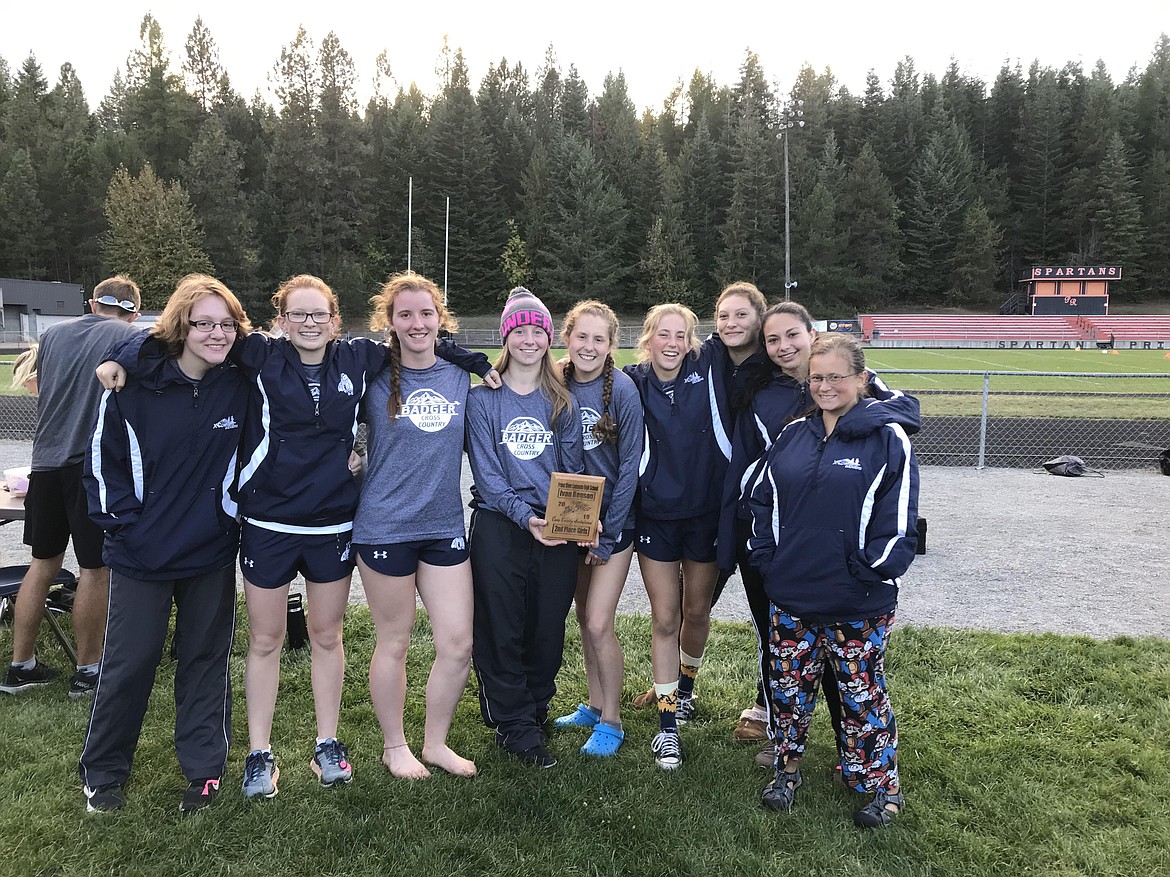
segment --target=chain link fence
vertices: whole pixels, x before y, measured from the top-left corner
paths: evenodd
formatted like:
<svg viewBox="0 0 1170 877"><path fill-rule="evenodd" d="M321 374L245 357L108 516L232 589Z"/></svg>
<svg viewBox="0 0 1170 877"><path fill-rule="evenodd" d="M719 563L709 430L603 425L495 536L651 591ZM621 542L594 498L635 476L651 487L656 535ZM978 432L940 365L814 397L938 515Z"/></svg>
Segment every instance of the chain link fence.
<svg viewBox="0 0 1170 877"><path fill-rule="evenodd" d="M1034 469L1044 461L1065 453L1079 456L1095 469L1155 469L1159 453L1170 448L1170 374L1144 374L913 370L886 369L880 375L890 385L919 397L922 407L922 430L913 440L921 465L934 465ZM0 439L32 441L36 418L36 397L0 395Z"/></svg>
<svg viewBox="0 0 1170 877"><path fill-rule="evenodd" d="M917 396L922 404L922 430L913 440L920 464L1008 468L1034 468L1058 455L1069 454L1083 458L1090 467L1098 469L1133 469L1156 468L1158 455L1170 446L1170 374L1143 374L918 370L882 370L882 378L891 386Z"/></svg>

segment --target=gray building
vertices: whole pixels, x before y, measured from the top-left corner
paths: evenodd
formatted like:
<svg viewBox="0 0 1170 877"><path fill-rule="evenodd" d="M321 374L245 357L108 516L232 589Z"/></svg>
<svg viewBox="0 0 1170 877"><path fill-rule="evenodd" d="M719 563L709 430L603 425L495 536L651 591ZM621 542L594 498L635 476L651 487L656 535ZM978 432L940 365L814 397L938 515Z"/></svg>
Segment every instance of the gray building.
<svg viewBox="0 0 1170 877"><path fill-rule="evenodd" d="M27 342L37 340L42 332L55 322L82 315L85 311L85 293L80 284L0 278L0 343L8 347L25 346Z"/></svg>

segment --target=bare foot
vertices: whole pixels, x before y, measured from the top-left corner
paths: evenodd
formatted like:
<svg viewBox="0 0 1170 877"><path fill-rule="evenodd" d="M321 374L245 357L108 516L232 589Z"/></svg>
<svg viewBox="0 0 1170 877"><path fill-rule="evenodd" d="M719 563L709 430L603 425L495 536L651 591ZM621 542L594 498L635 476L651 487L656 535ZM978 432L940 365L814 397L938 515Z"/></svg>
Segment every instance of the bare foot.
<svg viewBox="0 0 1170 877"><path fill-rule="evenodd" d="M464 777L474 777L477 773L476 765L471 761L460 756L444 744L432 747L424 744L422 756L424 761L431 766L439 768L452 775Z"/></svg>
<svg viewBox="0 0 1170 877"><path fill-rule="evenodd" d="M415 756L406 743L393 746L385 746L381 760L393 776L404 779L417 780L428 778L431 774L427 769Z"/></svg>

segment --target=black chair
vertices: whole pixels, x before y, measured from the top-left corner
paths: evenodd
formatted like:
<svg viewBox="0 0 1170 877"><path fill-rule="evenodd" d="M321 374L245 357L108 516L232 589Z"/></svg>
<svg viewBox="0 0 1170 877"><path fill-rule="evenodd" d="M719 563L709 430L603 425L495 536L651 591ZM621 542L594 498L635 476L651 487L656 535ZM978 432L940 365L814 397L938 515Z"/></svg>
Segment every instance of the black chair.
<svg viewBox="0 0 1170 877"><path fill-rule="evenodd" d="M54 579L45 603L44 616L51 630L71 664L75 665L77 658L74 646L62 627L59 617L72 611L73 598L77 585L77 577L69 570L62 570ZM16 566L0 567L0 623L11 625L13 618L13 606L22 580L29 568L26 564Z"/></svg>

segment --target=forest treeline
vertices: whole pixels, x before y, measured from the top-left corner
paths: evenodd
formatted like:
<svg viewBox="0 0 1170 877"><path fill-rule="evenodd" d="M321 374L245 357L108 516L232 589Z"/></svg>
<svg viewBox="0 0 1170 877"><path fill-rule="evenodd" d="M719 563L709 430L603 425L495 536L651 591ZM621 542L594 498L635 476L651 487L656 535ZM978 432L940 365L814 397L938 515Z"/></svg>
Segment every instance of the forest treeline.
<svg viewBox="0 0 1170 877"><path fill-rule="evenodd" d="M222 277L258 315L279 281L300 271L322 275L340 294L345 312L355 316L389 273L406 268L408 180L413 179L412 267L448 285L452 306L465 313L495 310L509 286L525 282L556 310L588 295L630 312L662 300L680 300L705 311L724 282L749 278L773 298L784 295L785 139L789 164L793 295L819 311L949 305L988 310L1000 305L1030 264L1121 264L1126 278L1111 291L1137 301L1164 296L1170 271L1170 37L1158 37L1148 63L1115 82L1105 67L1004 65L991 85L951 65L938 77L903 58L888 81L871 70L863 94L853 95L826 72L803 68L787 93L777 94L755 53L746 50L736 83L719 83L698 71L664 98L660 111L637 113L621 73L608 75L593 96L571 63L565 70L551 49L534 72L502 58L474 85L461 51L442 47L436 95L394 83L391 56L378 57L375 96L359 107L354 61L332 32L317 45L302 28L282 50L270 76L278 105L239 95L222 65L213 35L198 18L174 59L155 18L145 16L137 45L101 102L91 110L75 70L66 63L52 86L33 54L14 67L0 58L0 276L92 283L111 272L129 272L157 307L184 273L201 269Z"/></svg>

